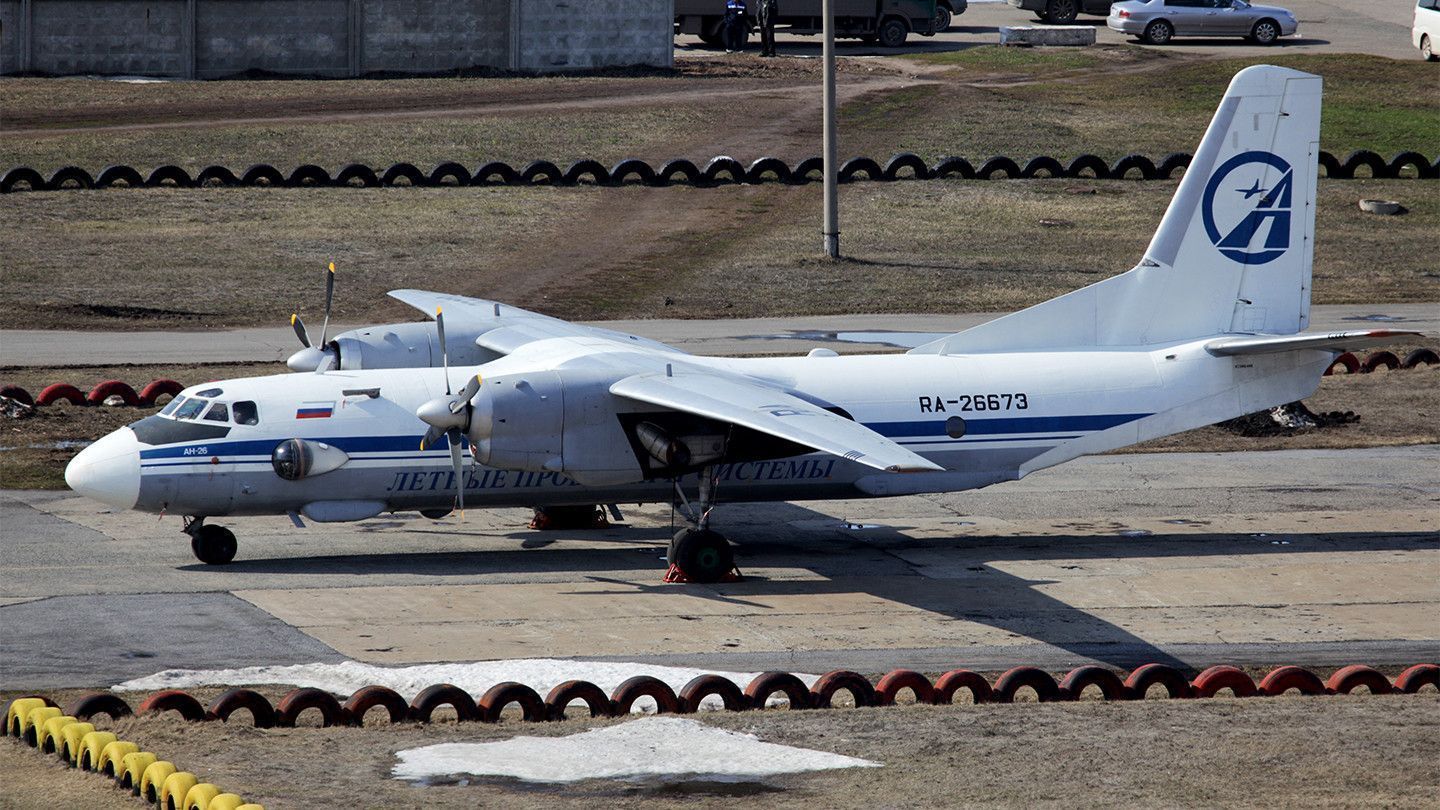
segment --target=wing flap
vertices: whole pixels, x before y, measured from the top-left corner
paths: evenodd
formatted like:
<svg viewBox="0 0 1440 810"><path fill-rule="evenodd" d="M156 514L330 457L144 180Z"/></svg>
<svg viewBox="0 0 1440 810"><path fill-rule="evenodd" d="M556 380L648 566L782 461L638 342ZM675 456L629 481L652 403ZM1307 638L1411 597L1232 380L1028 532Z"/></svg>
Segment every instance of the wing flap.
<svg viewBox="0 0 1440 810"><path fill-rule="evenodd" d="M820 408L799 398L768 386L711 374L683 373L673 376L658 374L637 374L611 384L610 393L629 399L735 424L888 472L917 472L940 471L944 469L860 424Z"/></svg>
<svg viewBox="0 0 1440 810"><path fill-rule="evenodd" d="M1221 356L1278 353L1301 350L1325 350L1339 352L1393 343L1406 338L1423 337L1422 333L1410 331L1388 330L1350 330L1340 332L1317 334L1303 334L1279 336L1251 336L1224 338L1211 341L1205 344L1206 351L1213 355Z"/></svg>

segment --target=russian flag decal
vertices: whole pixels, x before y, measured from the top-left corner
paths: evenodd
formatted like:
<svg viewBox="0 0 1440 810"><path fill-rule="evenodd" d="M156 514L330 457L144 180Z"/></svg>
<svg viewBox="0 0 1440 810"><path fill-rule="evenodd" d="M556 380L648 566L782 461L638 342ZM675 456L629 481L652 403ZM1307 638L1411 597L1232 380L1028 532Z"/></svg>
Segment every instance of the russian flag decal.
<svg viewBox="0 0 1440 810"><path fill-rule="evenodd" d="M295 419L328 418L332 416L333 412L334 402L307 402L301 403L296 412Z"/></svg>

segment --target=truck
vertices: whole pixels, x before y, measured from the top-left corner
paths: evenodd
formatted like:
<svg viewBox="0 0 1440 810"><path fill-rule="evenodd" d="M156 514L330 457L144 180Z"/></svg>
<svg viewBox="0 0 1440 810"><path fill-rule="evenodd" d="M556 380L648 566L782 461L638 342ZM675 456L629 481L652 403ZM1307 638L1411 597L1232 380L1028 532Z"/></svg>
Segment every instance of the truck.
<svg viewBox="0 0 1440 810"><path fill-rule="evenodd" d="M966 0L832 0L836 38L856 38L890 47L901 47L911 33L931 37L937 30L937 2L942 3L950 13L961 13L967 5ZM697 35L705 44L720 46L725 12L726 0L675 0L675 34ZM778 0L777 32L806 35L822 33L822 0ZM759 0L748 0L748 29L757 27Z"/></svg>

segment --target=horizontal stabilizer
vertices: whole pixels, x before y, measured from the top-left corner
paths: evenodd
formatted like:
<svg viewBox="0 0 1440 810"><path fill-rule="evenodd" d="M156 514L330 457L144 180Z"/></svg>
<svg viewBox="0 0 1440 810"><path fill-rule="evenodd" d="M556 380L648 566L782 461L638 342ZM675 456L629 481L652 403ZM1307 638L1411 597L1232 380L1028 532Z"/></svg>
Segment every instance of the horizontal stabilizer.
<svg viewBox="0 0 1440 810"><path fill-rule="evenodd" d="M1319 334L1304 334L1277 336L1250 336L1222 338L1208 342L1204 347L1210 354L1220 356L1277 353L1300 350L1324 350L1339 352L1394 343L1402 339L1424 336L1419 332L1391 330L1352 330L1348 331Z"/></svg>
<svg viewBox="0 0 1440 810"><path fill-rule="evenodd" d="M611 393L621 397L738 425L888 472L930 472L944 469L859 423L843 417L776 389L734 378L708 374L685 373L672 376L661 374L639 374L621 379L610 386Z"/></svg>

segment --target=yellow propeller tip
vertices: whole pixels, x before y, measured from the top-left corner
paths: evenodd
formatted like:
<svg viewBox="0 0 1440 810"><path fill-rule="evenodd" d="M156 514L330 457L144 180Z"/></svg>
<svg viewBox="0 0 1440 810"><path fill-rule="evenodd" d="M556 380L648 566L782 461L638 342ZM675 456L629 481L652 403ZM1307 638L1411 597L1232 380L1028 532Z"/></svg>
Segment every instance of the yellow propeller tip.
<svg viewBox="0 0 1440 810"><path fill-rule="evenodd" d="M335 262L331 261L328 266L329 272L333 274L336 269Z"/></svg>
<svg viewBox="0 0 1440 810"><path fill-rule="evenodd" d="M298 319L298 313L292 313L290 320L292 327Z"/></svg>

